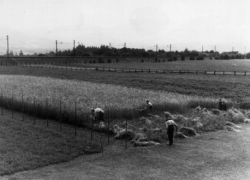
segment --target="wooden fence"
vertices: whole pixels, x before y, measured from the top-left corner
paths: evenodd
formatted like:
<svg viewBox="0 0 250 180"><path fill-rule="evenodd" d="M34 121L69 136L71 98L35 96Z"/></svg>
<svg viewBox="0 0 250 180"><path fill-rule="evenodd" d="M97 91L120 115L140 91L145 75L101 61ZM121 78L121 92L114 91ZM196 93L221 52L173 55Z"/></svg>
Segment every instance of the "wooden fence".
<svg viewBox="0 0 250 180"><path fill-rule="evenodd" d="M241 75L243 76L250 75L250 71L209 71L203 70L205 71L197 70L173 70L155 69L147 69L129 68L114 68L100 67L96 67L95 70L100 71L117 72L143 73L147 73L164 74L197 74L214 75Z"/></svg>
<svg viewBox="0 0 250 180"><path fill-rule="evenodd" d="M237 76L235 75L245 76L250 75L250 71L220 71L194 70L174 70L154 69L148 69L130 68L121 68L101 67L97 67L93 66L85 67L65 66L61 65L62 66L56 65L36 64L27 64L25 65L21 65L24 67L43 68L54 69L64 69L74 71L80 71L91 70L100 71L126 73L144 73L163 74L192 74L201 75L199 74L208 75L232 75Z"/></svg>

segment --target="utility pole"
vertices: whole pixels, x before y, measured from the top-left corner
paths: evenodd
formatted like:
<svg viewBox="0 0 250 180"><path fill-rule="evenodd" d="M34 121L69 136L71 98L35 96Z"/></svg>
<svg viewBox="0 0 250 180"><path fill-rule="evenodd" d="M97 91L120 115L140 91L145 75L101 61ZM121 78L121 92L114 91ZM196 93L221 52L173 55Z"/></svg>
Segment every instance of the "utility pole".
<svg viewBox="0 0 250 180"><path fill-rule="evenodd" d="M172 48L172 47L171 43L169 47L170 53Z"/></svg>
<svg viewBox="0 0 250 180"><path fill-rule="evenodd" d="M126 48L126 41L124 44L124 48Z"/></svg>
<svg viewBox="0 0 250 180"><path fill-rule="evenodd" d="M75 40L73 40L73 50L75 50Z"/></svg>
<svg viewBox="0 0 250 180"><path fill-rule="evenodd" d="M7 42L7 51L6 54L8 58L9 56L9 36L7 34L6 38Z"/></svg>
<svg viewBox="0 0 250 180"><path fill-rule="evenodd" d="M203 52L203 44L202 46L202 54Z"/></svg>
<svg viewBox="0 0 250 180"><path fill-rule="evenodd" d="M57 55L58 51L58 43L56 39L55 44L56 42L56 50L55 54Z"/></svg>
<svg viewBox="0 0 250 180"><path fill-rule="evenodd" d="M156 44L156 54L158 51L158 44Z"/></svg>
<svg viewBox="0 0 250 180"><path fill-rule="evenodd" d="M158 44L156 44L155 47L155 62L158 62Z"/></svg>

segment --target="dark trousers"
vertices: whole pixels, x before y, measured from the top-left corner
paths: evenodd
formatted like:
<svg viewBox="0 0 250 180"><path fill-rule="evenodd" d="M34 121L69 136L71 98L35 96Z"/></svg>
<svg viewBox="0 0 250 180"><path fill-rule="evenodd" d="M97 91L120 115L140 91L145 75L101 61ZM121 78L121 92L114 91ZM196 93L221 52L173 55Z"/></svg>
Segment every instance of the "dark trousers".
<svg viewBox="0 0 250 180"><path fill-rule="evenodd" d="M175 129L174 125L169 125L167 131L169 141L169 145L172 145L173 143L174 133L174 129Z"/></svg>
<svg viewBox="0 0 250 180"><path fill-rule="evenodd" d="M102 112L98 112L95 116L95 121L97 122L104 121L104 113Z"/></svg>

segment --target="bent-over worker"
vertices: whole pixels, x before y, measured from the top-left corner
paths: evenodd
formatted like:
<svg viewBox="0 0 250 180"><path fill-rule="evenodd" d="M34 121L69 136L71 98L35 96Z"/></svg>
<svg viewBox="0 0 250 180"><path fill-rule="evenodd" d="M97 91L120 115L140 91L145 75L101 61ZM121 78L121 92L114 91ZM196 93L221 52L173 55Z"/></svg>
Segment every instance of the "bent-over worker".
<svg viewBox="0 0 250 180"><path fill-rule="evenodd" d="M93 118L94 121L99 122L104 122L104 110L100 108L92 108L91 110L91 114Z"/></svg>
<svg viewBox="0 0 250 180"><path fill-rule="evenodd" d="M169 145L172 145L173 144L174 136L175 132L177 131L177 127L178 127L176 123L175 124L174 120L170 119L170 117L166 115L166 120L165 124L167 129L167 133L169 141Z"/></svg>
<svg viewBox="0 0 250 180"><path fill-rule="evenodd" d="M146 100L147 109L150 110L152 110L153 106L151 102L148 100Z"/></svg>

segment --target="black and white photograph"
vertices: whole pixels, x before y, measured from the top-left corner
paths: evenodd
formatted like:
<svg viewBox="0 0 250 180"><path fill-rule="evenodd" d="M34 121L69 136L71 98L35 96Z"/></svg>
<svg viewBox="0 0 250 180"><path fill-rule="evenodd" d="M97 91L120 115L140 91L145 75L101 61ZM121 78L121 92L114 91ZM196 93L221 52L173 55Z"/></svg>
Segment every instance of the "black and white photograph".
<svg viewBox="0 0 250 180"><path fill-rule="evenodd" d="M250 0L0 0L0 180L250 180Z"/></svg>

